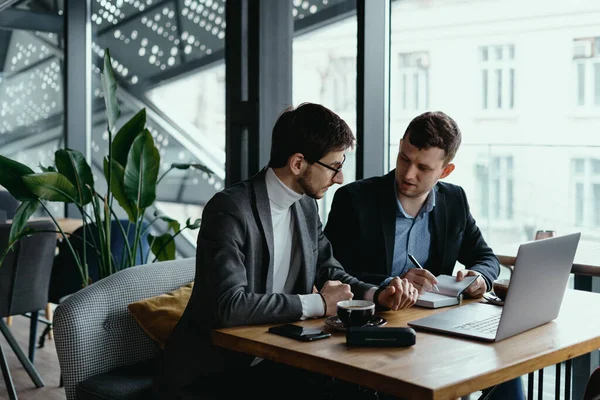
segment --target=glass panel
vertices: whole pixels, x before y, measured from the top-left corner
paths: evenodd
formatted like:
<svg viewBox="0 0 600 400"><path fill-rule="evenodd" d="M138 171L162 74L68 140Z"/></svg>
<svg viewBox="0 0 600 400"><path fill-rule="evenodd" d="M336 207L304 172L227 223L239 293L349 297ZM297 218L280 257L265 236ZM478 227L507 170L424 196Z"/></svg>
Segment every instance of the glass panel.
<svg viewBox="0 0 600 400"><path fill-rule="evenodd" d="M27 165L36 172L41 172L39 166L54 166L54 151L63 146L64 122L64 70L60 50L56 52L52 51L53 44L49 42L47 34L18 30L7 31L3 30L0 35L0 154ZM62 217L64 213L64 204L51 202L46 204L55 217ZM43 212L39 210L36 216L42 216ZM51 36L57 41L57 34Z"/></svg>
<svg viewBox="0 0 600 400"><path fill-rule="evenodd" d="M510 71L509 95L509 108L512 109L514 108L514 100L515 80L515 72L514 68L511 68Z"/></svg>
<svg viewBox="0 0 600 400"><path fill-rule="evenodd" d="M477 187L479 188L480 204L480 215L484 218L489 218L489 198L488 181L489 177L488 174L488 170L486 166L480 164L476 164L476 173Z"/></svg>
<svg viewBox="0 0 600 400"><path fill-rule="evenodd" d="M576 183L575 202L575 226L583 226L584 222L584 206L585 202L584 195L584 185L581 183Z"/></svg>
<svg viewBox="0 0 600 400"><path fill-rule="evenodd" d="M595 184L591 187L593 187L593 201L594 225L595 228L600 228L600 184Z"/></svg>
<svg viewBox="0 0 600 400"><path fill-rule="evenodd" d="M495 47L495 60L499 61L503 59L503 47L501 46L497 46L499 47Z"/></svg>
<svg viewBox="0 0 600 400"><path fill-rule="evenodd" d="M591 160L592 168L592 173L595 175L600 175L600 160L598 159L593 159Z"/></svg>
<svg viewBox="0 0 600 400"><path fill-rule="evenodd" d="M462 186L472 206L472 212L486 240L491 247L528 240L533 236L531 225L549 224L560 233L582 230L582 242L596 243L600 234L600 228L594 226L592 185L599 183L598 174L591 175L592 165L584 172L583 163L575 164L574 159L598 159L598 120L592 116L583 119L572 112L577 105L595 107L597 89L595 64L600 64L595 47L598 40L593 40L594 46L574 44L577 39L600 36L599 30L590 29L589 16L598 12L598 1L557 2L552 15L559 19L568 16L570 24L556 31L551 21L544 18L548 11L529 1L521 7L511 0L485 1L479 0L447 1L442 8L439 3L416 0L396 0L391 3L391 82L400 81L400 71L393 66L394 55L416 51L430 54L429 109L443 111L457 121L462 133L462 143L454 160L458 168L444 180ZM482 167L476 166L491 161L491 153L512 157L513 171L511 175L509 158L500 178L502 217L510 220L495 221L492 210L488 217L482 203L485 195L494 196L494 184L481 185ZM401 96L392 96L390 110L390 154L395 154L397 143L391 140L395 132L402 132L418 112L401 112ZM539 167L544 172L534 176L525 172ZM564 146L565 131L572 146ZM585 230L575 226L576 215L579 226L585 221ZM496 71L501 70L503 75L501 86ZM549 46L548 43L564 43L563 47ZM490 21L489 15L494 15L493 24L481 21ZM586 71L582 62L587 62L591 68ZM530 122L543 120L543 126ZM507 111L518 108L518 115ZM545 84L551 76L552 85ZM515 61L519 48L519 63ZM583 90L590 92L587 99Z"/></svg>
<svg viewBox="0 0 600 400"><path fill-rule="evenodd" d="M492 191L492 202L491 206L492 210L492 214L497 220L500 217L502 204L501 203L501 188L500 181L499 177L494 177L492 180L491 193Z"/></svg>
<svg viewBox="0 0 600 400"><path fill-rule="evenodd" d="M402 109L405 110L406 110L408 106L407 103L407 95L408 97L407 88L407 78L406 74L402 74Z"/></svg>
<svg viewBox="0 0 600 400"><path fill-rule="evenodd" d="M335 112L348 123L352 130L356 135L356 60L357 38L357 20L354 11L355 5L350 9L345 9L339 12L351 15L341 19L334 17L334 22L325 24L317 29L295 36L293 44L293 102L295 106L303 102L312 102L322 104ZM303 27L309 18L323 18L318 14L323 8L331 6L333 2L320 2L298 1L294 0L295 28ZM344 184L354 181L356 174L356 151L349 151L343 168L344 178ZM319 200L321 219L324 225L335 192L340 185L334 185L326 193L323 199ZM341 84L346 95L343 101L336 101L335 94L334 82Z"/></svg>
<svg viewBox="0 0 600 400"><path fill-rule="evenodd" d="M488 61L488 49L487 47L483 47L482 49L481 47L481 60L484 61Z"/></svg>
<svg viewBox="0 0 600 400"><path fill-rule="evenodd" d="M578 63L577 66L577 106L584 106L585 104L585 63Z"/></svg>
<svg viewBox="0 0 600 400"><path fill-rule="evenodd" d="M507 187L506 206L507 210L506 214L506 218L510 220L513 218L513 181L511 176L507 181Z"/></svg>
<svg viewBox="0 0 600 400"><path fill-rule="evenodd" d="M594 104L596 105L600 105L600 63L595 63L594 66Z"/></svg>
<svg viewBox="0 0 600 400"><path fill-rule="evenodd" d="M419 89L419 74L420 73L416 72L413 75L414 95L414 108L418 111L421 107L420 108Z"/></svg>
<svg viewBox="0 0 600 400"><path fill-rule="evenodd" d="M93 40L93 62L100 66L105 48L110 48L113 65L120 83L118 92L122 113L116 127L119 127L141 109L146 108L149 129L161 156L159 175L169 170L173 163L198 163L206 165L216 173L211 176L197 170L171 170L157 188L157 208L180 222L201 217L201 209L214 194L223 188L225 175L225 111L224 22L225 0L207 0L202 2L187 0L160 1L154 0L138 1L103 0L92 2ZM105 127L100 70L95 68L93 78L95 105L94 109L93 148L94 173L102 181L102 157L106 154L108 139ZM198 231L186 231L184 236L194 243Z"/></svg>
<svg viewBox="0 0 600 400"><path fill-rule="evenodd" d="M484 110L488 108L488 71L489 70L485 69L482 72L482 106Z"/></svg>
<svg viewBox="0 0 600 400"><path fill-rule="evenodd" d="M497 90L496 96L497 94L497 101L496 105L498 109L502 109L502 90L503 86L502 75L502 70L498 68L495 72L497 86L496 90Z"/></svg>
<svg viewBox="0 0 600 400"><path fill-rule="evenodd" d="M582 174L584 173L585 161L584 159L575 159L573 160L574 168L574 172L577 174Z"/></svg>

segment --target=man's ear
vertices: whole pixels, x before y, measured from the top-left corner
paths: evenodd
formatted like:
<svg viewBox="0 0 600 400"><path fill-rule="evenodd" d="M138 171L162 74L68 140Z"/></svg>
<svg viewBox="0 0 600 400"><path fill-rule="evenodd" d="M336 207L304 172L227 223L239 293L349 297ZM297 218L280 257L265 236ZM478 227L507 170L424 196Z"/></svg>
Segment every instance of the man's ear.
<svg viewBox="0 0 600 400"><path fill-rule="evenodd" d="M441 179L445 178L446 177L451 174L453 170L454 172L455 166L455 165L451 163L449 163L443 170L441 175L440 178Z"/></svg>
<svg viewBox="0 0 600 400"><path fill-rule="evenodd" d="M305 167L304 164L304 158L303 154L299 153L294 153L288 160L288 166L291 172L295 175L300 175Z"/></svg>

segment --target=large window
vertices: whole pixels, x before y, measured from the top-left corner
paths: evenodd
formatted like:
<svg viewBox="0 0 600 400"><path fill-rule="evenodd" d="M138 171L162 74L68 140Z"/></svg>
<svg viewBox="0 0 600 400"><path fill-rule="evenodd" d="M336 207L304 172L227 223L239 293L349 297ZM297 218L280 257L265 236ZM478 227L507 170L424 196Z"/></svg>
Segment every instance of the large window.
<svg viewBox="0 0 600 400"><path fill-rule="evenodd" d="M515 70L514 66L515 52L514 45L498 45L494 46L486 46L480 47L481 67L481 90L482 108L485 110L509 110L514 108L515 98Z"/></svg>
<svg viewBox="0 0 600 400"><path fill-rule="evenodd" d="M577 158L572 160L573 191L575 200L574 215L575 226L587 228L600 228L600 158Z"/></svg>
<svg viewBox="0 0 600 400"><path fill-rule="evenodd" d="M201 217L202 207L224 185L225 157L225 78L224 54L225 23L225 2L221 0L194 1L190 0L149 0L141 1L93 0L92 4L93 40L93 62L100 66L104 50L109 47L119 85L118 94L122 112L119 126L142 108L146 108L148 125L161 156L160 174L168 170L173 163L200 163L206 165L216 173L211 176L198 170L172 170L157 188L156 208L181 222ZM94 173L102 178L102 157L108 151L101 95L100 69L96 67L94 77L95 112L92 138ZM188 237L194 244L197 230Z"/></svg>
<svg viewBox="0 0 600 400"><path fill-rule="evenodd" d="M542 0L523 2L516 0L485 1L479 0L428 2L417 0L392 1L390 100L389 167L394 169L399 141L410 121L423 111L442 110L457 121L462 133L462 143L455 159L456 169L445 181L463 186L473 214L486 240L492 247L531 239L537 229L552 229L561 234L577 231L583 232L582 241L600 240L600 188L594 160L598 160L600 115L600 29L589 22L590 15L600 12L600 2L586 0L576 3L562 2L549 9ZM426 103L417 88L426 88ZM558 24L566 15L570 24ZM415 108L417 94L421 105Z"/></svg>
<svg viewBox="0 0 600 400"><path fill-rule="evenodd" d="M576 105L581 108L587 108L600 107L600 37L592 37L590 38L582 38L573 40L573 62L575 70L575 83Z"/></svg>
<svg viewBox="0 0 600 400"><path fill-rule="evenodd" d="M329 108L345 120L356 136L356 64L357 42L357 22L355 14L316 29L296 36L293 45L293 102L295 106L303 102L319 103ZM356 151L349 151L346 156L346 161L343 168L344 184L354 181L356 173ZM326 193L323 199L319 201L320 215L323 223L325 223L335 191L340 186L334 185ZM294 1L296 18L300 15L304 2ZM312 9L317 12L316 8Z"/></svg>
<svg viewBox="0 0 600 400"><path fill-rule="evenodd" d="M39 166L54 166L54 152L63 145L64 97L64 64L60 52L55 50L63 46L56 33L43 33L18 30L0 32L0 72L0 154L27 165L37 172L41 171ZM65 207L60 203L51 202L47 205L54 216L62 216Z"/></svg>
<svg viewBox="0 0 600 400"><path fill-rule="evenodd" d="M503 157L495 156L480 163L476 164L476 185L477 183L480 211L482 216L496 221L511 220L513 216L513 160L512 156Z"/></svg>
<svg viewBox="0 0 600 400"><path fill-rule="evenodd" d="M429 54L426 52L417 52L413 53L398 54L398 79L399 86L397 91L399 98L397 101L400 105L401 110L415 112L428 110L429 96L428 90L429 84Z"/></svg>

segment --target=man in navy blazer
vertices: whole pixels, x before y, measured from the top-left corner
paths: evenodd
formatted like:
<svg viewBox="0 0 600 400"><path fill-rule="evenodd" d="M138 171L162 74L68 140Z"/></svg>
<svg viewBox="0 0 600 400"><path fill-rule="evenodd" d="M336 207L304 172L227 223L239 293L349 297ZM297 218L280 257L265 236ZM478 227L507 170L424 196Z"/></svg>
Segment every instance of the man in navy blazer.
<svg viewBox="0 0 600 400"><path fill-rule="evenodd" d="M452 275L457 261L467 268L457 271L457 281L476 274L477 280L465 290L465 295L477 298L492 288L492 283L499 275L499 261L485 241L470 212L466 194L460 186L439 182L456 168L452 162L461 144L461 133L455 121L443 112L427 112L412 119L400 143L396 169L384 176L361 180L339 188L335 194L325 231L334 251L334 256L348 272L366 282L380 285L397 276L409 280L421 293L432 290L437 281L436 276L441 274ZM518 379L498 387L494 394L495 398L523 398L521 383ZM413 256L423 268L416 268L409 255Z"/></svg>

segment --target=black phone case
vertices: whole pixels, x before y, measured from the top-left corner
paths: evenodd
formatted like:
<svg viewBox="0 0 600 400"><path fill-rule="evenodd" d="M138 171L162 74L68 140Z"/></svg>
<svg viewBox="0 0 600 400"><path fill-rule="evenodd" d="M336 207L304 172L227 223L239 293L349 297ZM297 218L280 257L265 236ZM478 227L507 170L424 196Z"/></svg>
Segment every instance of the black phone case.
<svg viewBox="0 0 600 400"><path fill-rule="evenodd" d="M311 341L322 339L330 337L331 335L330 333L322 332L316 335L301 335L293 333L284 329L284 326L275 326L268 329L269 332L290 338L300 341L306 342Z"/></svg>
<svg viewBox="0 0 600 400"><path fill-rule="evenodd" d="M357 327L349 327L346 332L346 339L347 345L358 346L381 347L408 347L416 344L416 333L414 329L407 327Z"/></svg>

